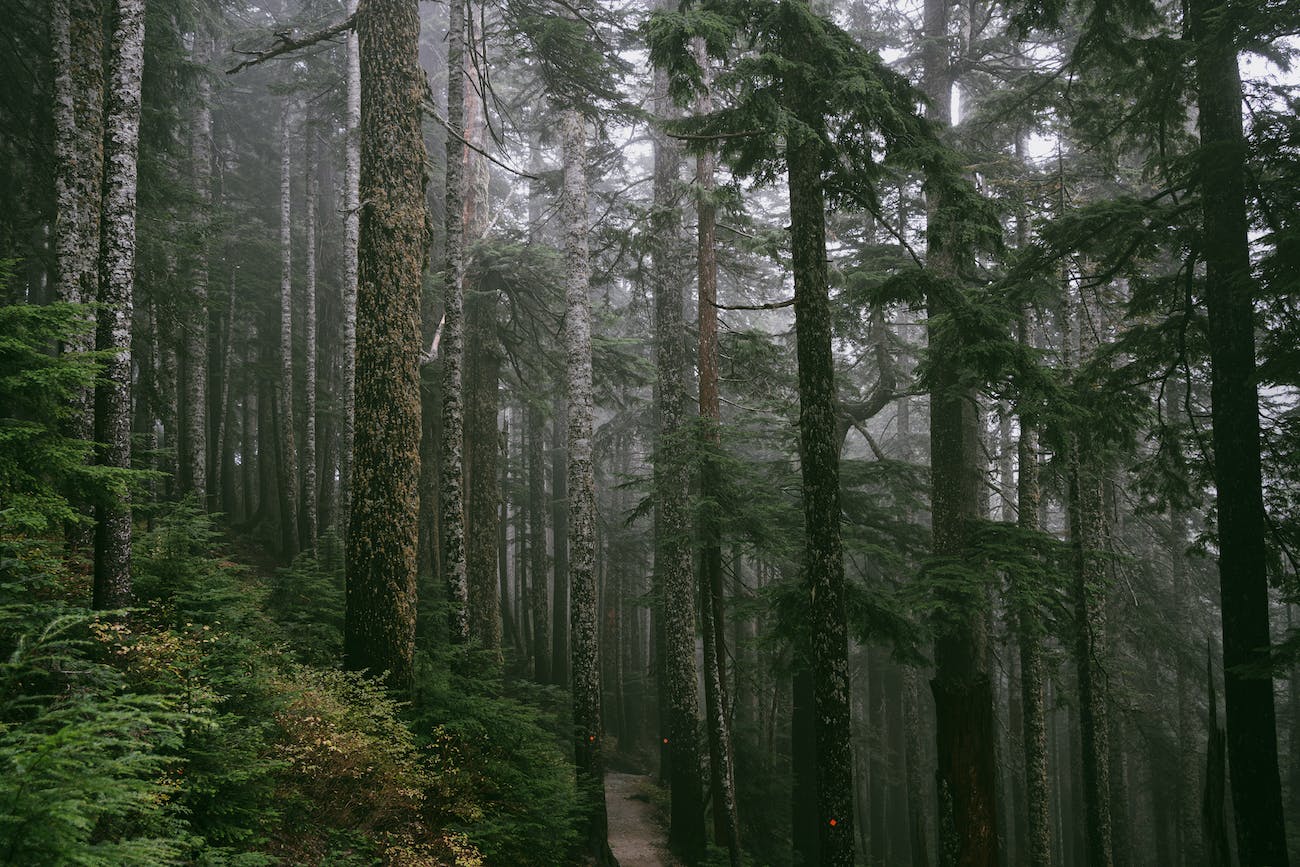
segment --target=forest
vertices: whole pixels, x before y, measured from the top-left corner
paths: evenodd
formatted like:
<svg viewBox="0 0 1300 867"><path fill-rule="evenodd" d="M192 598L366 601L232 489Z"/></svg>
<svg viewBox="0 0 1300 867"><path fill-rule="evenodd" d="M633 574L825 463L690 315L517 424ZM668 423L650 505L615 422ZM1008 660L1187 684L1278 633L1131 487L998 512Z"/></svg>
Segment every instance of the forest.
<svg viewBox="0 0 1300 867"><path fill-rule="evenodd" d="M1300 74L1300 2L1285 0L2 0L0 99L0 864L396 867L1146 867L1282 867L1300 860Z"/></svg>

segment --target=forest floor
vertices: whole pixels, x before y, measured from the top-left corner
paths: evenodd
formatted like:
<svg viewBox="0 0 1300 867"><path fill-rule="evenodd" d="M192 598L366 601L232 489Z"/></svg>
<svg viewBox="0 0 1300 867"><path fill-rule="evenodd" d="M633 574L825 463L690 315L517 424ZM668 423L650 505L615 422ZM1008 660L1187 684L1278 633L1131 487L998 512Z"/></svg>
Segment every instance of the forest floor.
<svg viewBox="0 0 1300 867"><path fill-rule="evenodd" d="M676 863L668 854L666 830L659 824L654 808L644 792L651 780L646 776L609 772L605 777L610 846L621 867L675 867Z"/></svg>

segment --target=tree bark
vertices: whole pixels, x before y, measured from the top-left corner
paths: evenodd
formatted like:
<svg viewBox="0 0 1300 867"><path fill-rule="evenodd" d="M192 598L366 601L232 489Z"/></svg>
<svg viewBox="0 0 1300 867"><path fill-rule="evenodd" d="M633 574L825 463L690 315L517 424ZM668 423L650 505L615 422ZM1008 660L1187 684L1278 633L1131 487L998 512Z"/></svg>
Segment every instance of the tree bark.
<svg viewBox="0 0 1300 867"><path fill-rule="evenodd" d="M305 226L304 347L304 437L303 441L302 538L304 548L314 549L318 534L318 491L316 393L317 385L317 266L316 229L318 189L316 161L312 157L313 146L309 138L305 146L306 180L306 194L304 202Z"/></svg>
<svg viewBox="0 0 1300 867"><path fill-rule="evenodd" d="M529 543L533 632L534 677L540 683L551 683L550 619L548 586L545 504L544 415L538 407L530 402L526 409L528 452L528 523L530 535Z"/></svg>
<svg viewBox="0 0 1300 867"><path fill-rule="evenodd" d="M700 492L702 501L700 527L702 542L700 588L700 607L705 649L706 700L715 840L727 848L732 867L739 867L741 860L741 842L736 800L730 710L727 698L725 673L727 654L725 632L720 504L721 476L719 453L721 448L717 318L716 208L712 199L715 185L713 153L704 150L696 158L697 223L699 412L702 426ZM696 114L707 115L714 109L707 89L696 102ZM696 53L705 72L706 88L709 83L708 58L700 45Z"/></svg>
<svg viewBox="0 0 1300 867"><path fill-rule="evenodd" d="M660 614L664 625L664 690L668 709L666 733L669 756L671 803L669 845L688 862L693 864L704 855L706 841L698 733L699 711L695 646L696 618L691 530L687 360L683 316L683 275L680 265L681 232L679 212L673 200L681 158L678 147L658 129L654 134L654 205L651 222L654 311L654 346L656 367L655 410L657 425L654 459L654 573ZM655 108L665 117L671 117L666 72L655 71Z"/></svg>
<svg viewBox="0 0 1300 867"><path fill-rule="evenodd" d="M76 304L93 304L98 296L100 237L104 173L104 53L102 0L54 0L51 9L53 44L55 155L55 211L53 244L55 259L55 292L61 302ZM93 393L89 388L77 393L68 431L78 439L92 440L94 423ZM64 352L84 352L93 348L95 340L93 331L61 347Z"/></svg>
<svg viewBox="0 0 1300 867"><path fill-rule="evenodd" d="M994 867L999 861L995 746L996 738L985 619L987 605L982 586L946 590L942 614L935 619L935 674L931 684L935 701L938 760L940 863L967 867ZM962 384L962 373L952 361L955 335L942 324L949 308L936 292L928 300L928 345L932 361L930 407L931 475L933 550L935 557L968 563L968 527L980 514L981 477L978 450L978 408L974 393ZM950 126L952 76L949 59L949 0L926 0L924 7L925 44L922 54L924 86L931 103L931 121L941 130ZM927 269L939 279L960 280L959 228L938 187L927 191Z"/></svg>
<svg viewBox="0 0 1300 867"><path fill-rule="evenodd" d="M287 96L284 104L281 122L280 223L281 267L280 296L280 326L278 352L279 376L276 393L276 411L279 423L276 440L280 513L281 555L288 562L299 552L298 507L299 490L294 418L292 249L291 183L292 177L292 127L295 116L294 96Z"/></svg>
<svg viewBox="0 0 1300 867"><path fill-rule="evenodd" d="M564 329L567 379L570 582L572 597L570 616L572 684L575 760L584 813L581 824L588 854L602 865L615 863L609 849L605 800L600 670L597 643L597 608L595 562L596 524L592 443L593 425L592 354L589 293L588 222L585 119L574 109L565 109L561 123L563 154L563 187L560 206L564 231L566 316Z"/></svg>
<svg viewBox="0 0 1300 867"><path fill-rule="evenodd" d="M442 469L440 482L441 538L443 548L442 567L451 606L451 633L453 641L466 642L470 636L468 571L466 558L465 455L463 390L464 244L463 212L465 189L464 168L468 151L465 145L465 64L466 0L449 1L446 167L444 309L442 342L439 350L442 366Z"/></svg>
<svg viewBox="0 0 1300 867"><path fill-rule="evenodd" d="M108 354L96 393L95 430L100 465L127 470L131 465L131 328L134 286L137 172L144 52L145 0L115 0L108 72L103 210L99 276L97 349ZM131 603L131 506L128 490L118 488L98 506L94 545L93 606L98 609L119 608Z"/></svg>
<svg viewBox="0 0 1300 867"><path fill-rule="evenodd" d="M356 422L351 509L347 539L347 580L344 659L348 669L388 674L387 683L394 692L407 692L412 687L415 626L420 417L419 360L421 351L420 300L428 232L425 198L426 154L421 128L421 101L426 82L418 61L419 18L416 0L368 0L357 16L362 88L360 202L357 309Z"/></svg>
<svg viewBox="0 0 1300 867"><path fill-rule="evenodd" d="M210 241L212 133L211 88L208 71L212 50L212 38L204 32L194 34L192 61L198 70L190 141L193 185L196 197L195 225L199 234L190 273L190 298L183 321L184 337L182 344L183 405L180 445L181 494L193 495L201 509L209 508L207 471L208 461L208 342Z"/></svg>
<svg viewBox="0 0 1300 867"><path fill-rule="evenodd" d="M1259 408L1255 350L1254 295L1244 183L1247 149L1242 126L1242 88L1237 55L1237 30L1245 7L1190 0L1188 14L1193 42L1201 147L1199 171L1203 212L1202 252L1206 267L1204 290L1211 372L1212 418L1223 641L1227 751L1239 857L1241 864L1285 867L1288 861L1280 778L1273 685L1267 671L1270 643L1265 510L1263 506Z"/></svg>
<svg viewBox="0 0 1300 867"><path fill-rule="evenodd" d="M87 305L97 301L104 166L104 53L102 0L54 0L51 10L53 44L55 155L54 275L56 296L61 302ZM66 431L76 439L91 441L94 437L94 388L88 387L75 392ZM68 527L68 540L72 549L85 551L93 546L93 529L88 522ZM61 347L61 352L80 353L95 348L94 328ZM93 511L88 502L78 506L87 513Z"/></svg>
<svg viewBox="0 0 1300 867"><path fill-rule="evenodd" d="M357 30L355 26L347 35L347 74L346 78L343 270L342 298L343 302L342 388L343 416L339 463L340 482L339 513L344 532L350 515L351 489L351 472L355 433L355 372L357 284L358 268L360 146L359 133L361 111L360 94L360 57ZM358 0L347 0L348 13L353 16L357 13Z"/></svg>
<svg viewBox="0 0 1300 867"><path fill-rule="evenodd" d="M805 528L803 578L808 607L816 755L818 822L821 865L836 867L854 864L854 823L846 621L840 499L836 401L827 267L822 142L825 120L818 95L820 84L792 71L787 80L788 109L801 123L786 134L785 154L788 170L799 405L800 461ZM793 39L789 56L800 57L816 50L812 44Z"/></svg>
<svg viewBox="0 0 1300 867"><path fill-rule="evenodd" d="M1046 867L1052 863L1052 839L1049 810L1046 710L1044 689L1043 628L1039 609L1033 598L1032 588L1012 585L1013 615L1019 652L1026 804L1025 830L1026 838L1022 846L1031 864ZM1036 431L1021 418L1017 452L1018 475L1017 494L1017 523L1025 530L1037 530L1039 509L1041 499ZM1027 348L1029 344L1028 312L1021 315L1017 326L1019 343Z"/></svg>

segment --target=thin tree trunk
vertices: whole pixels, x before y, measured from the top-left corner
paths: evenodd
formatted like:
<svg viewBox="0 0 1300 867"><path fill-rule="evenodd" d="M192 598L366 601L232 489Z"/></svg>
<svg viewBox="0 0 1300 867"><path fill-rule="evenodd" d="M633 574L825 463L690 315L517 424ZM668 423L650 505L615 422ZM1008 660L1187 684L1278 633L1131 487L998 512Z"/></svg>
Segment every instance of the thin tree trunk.
<svg viewBox="0 0 1300 867"><path fill-rule="evenodd" d="M792 71L787 82L788 108L801 123L787 135L785 154L788 170L799 399L800 461L804 518L803 586L808 607L816 752L818 822L821 864L834 867L854 864L854 824L847 645L836 410L825 234L825 205L822 175L821 132L826 125L813 93L821 84ZM812 45L795 45L794 51L813 52Z"/></svg>
<svg viewBox="0 0 1300 867"><path fill-rule="evenodd" d="M466 302L464 403L465 463L464 481L467 497L465 518L466 566L469 594L469 625L471 638L496 655L501 651L503 598L499 596L497 542L500 483L498 470L499 436L497 427L500 359L496 345L495 325L497 301L495 293L475 292Z"/></svg>
<svg viewBox="0 0 1300 867"><path fill-rule="evenodd" d="M141 88L144 58L145 0L115 0L108 70L104 188L98 300L100 305L96 348L108 354L96 393L95 430L100 465L127 470L131 465L131 333L135 260L137 163L141 109ZM98 609L121 608L131 601L131 505L128 491L118 488L98 506L94 546L93 606Z"/></svg>
<svg viewBox="0 0 1300 867"><path fill-rule="evenodd" d="M731 867L739 867L741 860L740 828L737 815L730 713L727 700L725 670L727 655L725 633L720 505L721 473L718 462L721 447L717 320L716 208L712 200L715 185L713 153L704 150L696 158L697 207L699 412L703 428L700 479L702 504L701 537L700 609L705 649L706 700L715 837L719 844L727 846ZM696 112L702 116L712 112L712 100L706 89L697 101ZM696 50L708 83L708 59L701 46Z"/></svg>
<svg viewBox="0 0 1300 867"><path fill-rule="evenodd" d="M1105 656L1105 621L1106 573L1104 555L1103 479L1086 430L1071 435L1068 443L1070 540L1073 554L1075 622L1074 646L1079 695L1079 717L1086 848L1089 867L1110 867L1114 861L1110 796L1108 700L1102 663ZM1077 309L1080 359L1090 342L1084 337L1085 310L1081 303ZM1064 366L1070 368L1070 334L1065 334ZM1063 287L1067 295L1065 322L1073 316L1068 284Z"/></svg>
<svg viewBox="0 0 1300 867"><path fill-rule="evenodd" d="M1197 102L1201 144L1200 181L1203 211L1203 257L1207 267L1204 288L1211 373L1211 397L1225 683L1227 747L1238 851L1241 864L1286 867L1288 860L1278 756L1274 692L1271 676L1253 673L1266 670L1271 649L1265 515L1263 503L1258 389L1256 377L1254 295L1244 183L1247 150L1242 127L1242 86L1237 58L1240 11L1206 0L1191 0L1187 9L1195 55Z"/></svg>
<svg viewBox="0 0 1300 867"><path fill-rule="evenodd" d="M302 496L302 540L304 548L314 549L318 534L318 492L316 394L317 384L317 264L316 231L318 188L316 162L312 157L314 148L310 137L304 149L306 156L306 194L304 203L306 236L305 240L304 371L304 435L302 461L304 474Z"/></svg>
<svg viewBox="0 0 1300 867"><path fill-rule="evenodd" d="M291 205L292 131L294 116L294 96L285 98L281 123L280 222L281 270L280 295L280 326L278 350L279 377L276 392L276 413L278 418L277 451L279 513L282 555L287 562L291 560L299 551L298 516L298 478L294 420L293 344L292 239Z"/></svg>
<svg viewBox="0 0 1300 867"><path fill-rule="evenodd" d="M361 114L360 91L360 58L357 32L355 26L347 35L346 127L345 144L343 272L342 298L343 302L342 388L343 418L339 463L339 519L345 532L350 515L351 473L355 434L355 370L359 211L360 144L359 131ZM349 15L356 15L359 0L346 0Z"/></svg>
<svg viewBox="0 0 1300 867"><path fill-rule="evenodd" d="M443 548L442 567L451 606L451 633L453 641L466 642L470 636L466 533L465 424L462 387L464 308L463 213L465 189L464 168L467 151L464 142L466 0L449 1L446 167L444 305L443 333L439 352L442 365L442 466L440 485L441 534Z"/></svg>
<svg viewBox="0 0 1300 867"><path fill-rule="evenodd" d="M190 302L183 322L184 338L182 345L183 398L180 466L182 495L193 495L200 509L209 508L207 471L208 461L208 401L209 239L212 203L211 187L212 133L211 89L207 68L212 54L212 39L207 33L195 33L192 61L198 71L190 144L193 182L197 199L195 215L199 236L190 273Z"/></svg>
<svg viewBox="0 0 1300 867"><path fill-rule="evenodd" d="M415 0L368 0L357 20L361 65L362 109L360 144L363 155L359 188L362 203L358 250L356 426L351 509L347 539L347 583L344 649L347 668L388 674L387 683L394 692L408 692L412 685L415 635L420 419L419 359L421 351L420 298L427 237L425 149L421 128L421 96L427 83L418 61L419 16Z"/></svg>
<svg viewBox="0 0 1300 867"><path fill-rule="evenodd" d="M544 415L540 409L530 402L526 409L528 445L528 498L530 542L529 547L532 580L531 587L531 598L533 629L534 676L538 683L551 683L550 614L548 600L547 556L545 506Z"/></svg>
<svg viewBox="0 0 1300 867"><path fill-rule="evenodd" d="M1042 648L1043 630L1037 597L1030 588L1012 585L1013 609L1020 662L1026 807L1026 838L1024 848L1032 865L1046 867L1052 863L1052 839L1049 809L1048 762L1043 652ZM1036 431L1021 418L1020 436L1017 444L1019 476L1017 495L1019 527L1037 531L1040 499L1039 473ZM1018 338L1023 347L1029 343L1027 314L1022 314L1018 324Z"/></svg>
<svg viewBox="0 0 1300 867"><path fill-rule="evenodd" d="M604 789L603 730L601 715L601 688L597 641L597 609L595 563L596 524L592 439L593 425L592 354L589 289L588 223L585 119L574 109L566 109L562 118L563 174L561 212L564 229L566 312L564 333L567 364L569 531L570 556L569 575L572 597L570 617L573 715L577 777L584 805L581 825L588 854L601 865L616 864L609 849Z"/></svg>

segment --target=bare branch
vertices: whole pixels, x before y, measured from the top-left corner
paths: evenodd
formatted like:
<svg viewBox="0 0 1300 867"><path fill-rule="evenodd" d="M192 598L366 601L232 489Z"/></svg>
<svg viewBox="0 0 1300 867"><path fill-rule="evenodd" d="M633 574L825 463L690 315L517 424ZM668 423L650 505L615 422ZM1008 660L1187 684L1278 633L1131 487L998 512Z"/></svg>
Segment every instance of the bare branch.
<svg viewBox="0 0 1300 867"><path fill-rule="evenodd" d="M450 134L467 147L484 157L501 168L517 176L531 180L541 180L536 176L515 168L500 160L481 148L466 139L450 127L444 119L439 116L436 105L426 98L424 106L432 117Z"/></svg>
<svg viewBox="0 0 1300 867"><path fill-rule="evenodd" d="M756 305L732 305L714 304L715 309L732 311L743 310L757 311L758 310L773 310L791 307L795 302L795 298L792 298L777 302L772 302Z"/></svg>
<svg viewBox="0 0 1300 867"><path fill-rule="evenodd" d="M296 37L288 32L278 32L274 34L276 40L272 47L258 52L250 52L234 49L236 53L249 55L249 59L243 61L227 71L228 75L236 74L244 69L264 62L285 54L305 48L330 39L354 28L356 13L328 27L302 37Z"/></svg>

